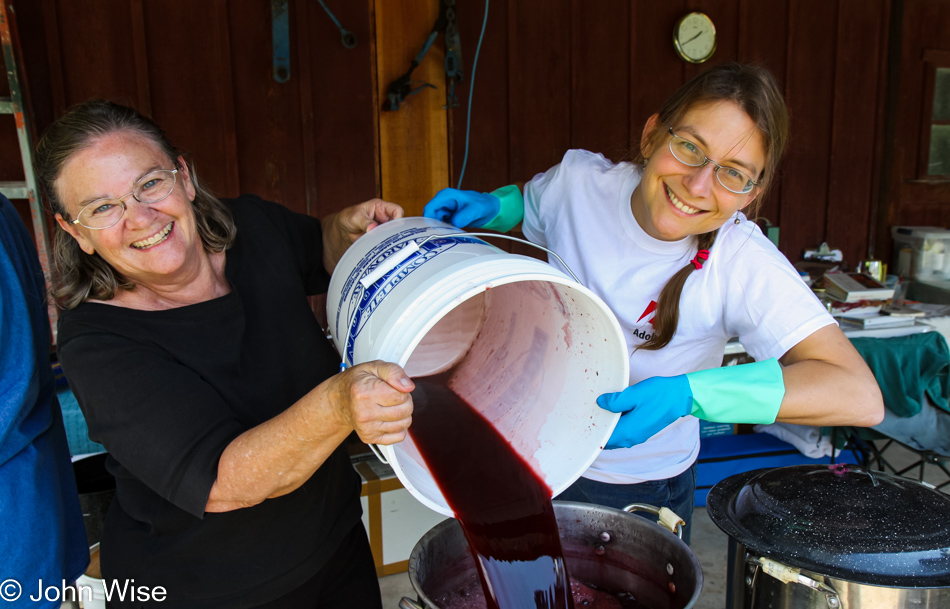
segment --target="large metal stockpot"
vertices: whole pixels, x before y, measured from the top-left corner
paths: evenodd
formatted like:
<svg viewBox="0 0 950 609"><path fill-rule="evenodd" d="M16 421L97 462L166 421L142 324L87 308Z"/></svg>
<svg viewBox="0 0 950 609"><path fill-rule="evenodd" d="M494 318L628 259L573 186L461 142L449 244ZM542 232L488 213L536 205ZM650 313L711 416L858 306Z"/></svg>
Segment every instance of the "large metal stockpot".
<svg viewBox="0 0 950 609"><path fill-rule="evenodd" d="M912 480L847 464L829 465L803 465L750 471L727 478L712 488L707 498L707 512L715 524L731 537L728 605L729 609L922 609L950 607L950 497L928 486Z"/></svg>
<svg viewBox="0 0 950 609"><path fill-rule="evenodd" d="M694 554L677 535L657 524L627 512L636 510L660 512L651 506L628 506L627 511L583 503L553 501L567 570L573 579L609 591L622 590L631 593L639 606L650 609L688 609L694 606L702 587L702 570ZM418 602L404 598L400 604L402 608L453 609L456 603L441 608L434 599L442 598L448 590L469 589L479 586L474 562L459 523L450 518L429 530L415 546L410 556L408 569L411 583L418 596ZM460 601L459 606L470 606Z"/></svg>

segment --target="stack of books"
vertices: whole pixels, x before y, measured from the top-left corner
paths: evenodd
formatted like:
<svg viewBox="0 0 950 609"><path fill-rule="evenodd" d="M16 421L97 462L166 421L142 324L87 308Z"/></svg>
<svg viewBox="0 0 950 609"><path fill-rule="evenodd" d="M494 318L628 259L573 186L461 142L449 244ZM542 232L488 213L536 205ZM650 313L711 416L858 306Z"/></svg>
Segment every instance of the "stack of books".
<svg viewBox="0 0 950 609"><path fill-rule="evenodd" d="M891 298L894 294L894 289L885 286L871 277L858 272L843 272L837 271L824 273L824 279L825 289L829 295L842 302L851 303L863 301L886 300Z"/></svg>
<svg viewBox="0 0 950 609"><path fill-rule="evenodd" d="M842 329L870 329L891 328L914 325L916 318L924 316L924 312L903 304L890 302L895 290L885 286L870 276L861 273L836 271L824 273L824 286L827 292L837 303L832 309L832 314L842 322Z"/></svg>
<svg viewBox="0 0 950 609"><path fill-rule="evenodd" d="M879 314L844 314L838 317L841 322L842 329L845 330L851 328L869 329L892 328L916 325L915 317L893 316L877 313Z"/></svg>
<svg viewBox="0 0 950 609"><path fill-rule="evenodd" d="M840 315L839 319L853 326L860 326L861 329L902 327L914 325L917 318L926 316L925 312L903 304L890 304L883 306L879 314L860 314L848 313Z"/></svg>

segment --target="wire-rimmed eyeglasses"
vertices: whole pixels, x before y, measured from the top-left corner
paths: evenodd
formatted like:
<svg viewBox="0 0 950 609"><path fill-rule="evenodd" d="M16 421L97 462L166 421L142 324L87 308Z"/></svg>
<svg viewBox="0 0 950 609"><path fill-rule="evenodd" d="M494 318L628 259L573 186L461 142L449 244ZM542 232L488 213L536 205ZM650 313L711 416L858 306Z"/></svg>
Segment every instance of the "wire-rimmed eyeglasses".
<svg viewBox="0 0 950 609"><path fill-rule="evenodd" d="M139 203L147 204L160 202L171 194L176 184L178 169L168 170L163 169L150 172L137 181L130 192L118 198L103 198L97 199L83 206L72 224L79 224L89 229L98 230L109 228L116 224L125 213L127 206L124 200L130 196L134 197Z"/></svg>
<svg viewBox="0 0 950 609"><path fill-rule="evenodd" d="M737 194L747 194L756 186L761 185L742 171L733 167L720 165L705 155L704 151L692 142L675 134L672 128L668 128L672 138L669 143L670 151L677 160L687 166L700 168L711 162L715 167L715 172L717 179L722 186L731 192Z"/></svg>

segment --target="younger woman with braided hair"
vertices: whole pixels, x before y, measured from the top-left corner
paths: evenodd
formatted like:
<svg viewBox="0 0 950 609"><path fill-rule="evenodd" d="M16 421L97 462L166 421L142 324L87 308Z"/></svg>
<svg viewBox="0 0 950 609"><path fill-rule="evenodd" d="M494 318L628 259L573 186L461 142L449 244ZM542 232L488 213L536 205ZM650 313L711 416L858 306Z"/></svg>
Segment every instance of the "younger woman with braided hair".
<svg viewBox="0 0 950 609"><path fill-rule="evenodd" d="M571 149L556 166L528 181L522 189L511 185L489 193L443 189L425 206L425 216L450 221L454 226L486 228L506 232L523 220L522 231L530 241L557 252L576 277L610 306L623 328L630 352L630 388L601 396L596 401L602 408L623 414L605 449L583 476L556 499L588 502L620 508L636 502L668 507L685 519L684 538L688 543L695 484L695 463L699 450L699 419L717 422L871 426L880 422L884 412L881 394L868 367L792 266L751 220L774 176L788 136L788 114L774 76L757 66L729 64L712 67L686 83L647 121L635 162L612 163L598 153ZM721 368L725 344L736 336L756 362Z"/></svg>

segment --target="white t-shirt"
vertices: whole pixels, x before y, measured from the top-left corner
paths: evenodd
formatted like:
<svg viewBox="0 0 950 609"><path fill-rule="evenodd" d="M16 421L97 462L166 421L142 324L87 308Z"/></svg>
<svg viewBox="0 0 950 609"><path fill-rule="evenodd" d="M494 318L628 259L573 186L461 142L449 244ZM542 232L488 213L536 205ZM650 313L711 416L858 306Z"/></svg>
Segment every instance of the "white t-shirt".
<svg viewBox="0 0 950 609"><path fill-rule="evenodd" d="M653 308L665 283L694 257L698 249L695 236L671 243L652 238L639 226L631 210L631 196L641 177L641 167L628 163L613 164L601 155L582 150L569 150L558 165L534 177L524 187L525 211L523 231L529 240L557 252L581 283L601 297L617 316L630 350L630 385L652 376L672 376L720 366L727 341L737 336L748 353L758 360L781 357L792 347L817 330L835 322L782 253L743 215L739 225L730 220L722 227L702 269L693 272L685 283L680 302L679 325L669 345L657 351L633 350L651 337ZM685 471L696 459L699 449L699 420L689 415L678 420L642 444L629 448L603 451L584 475L594 481L628 484L673 477ZM563 268L553 257L550 264Z"/></svg>

